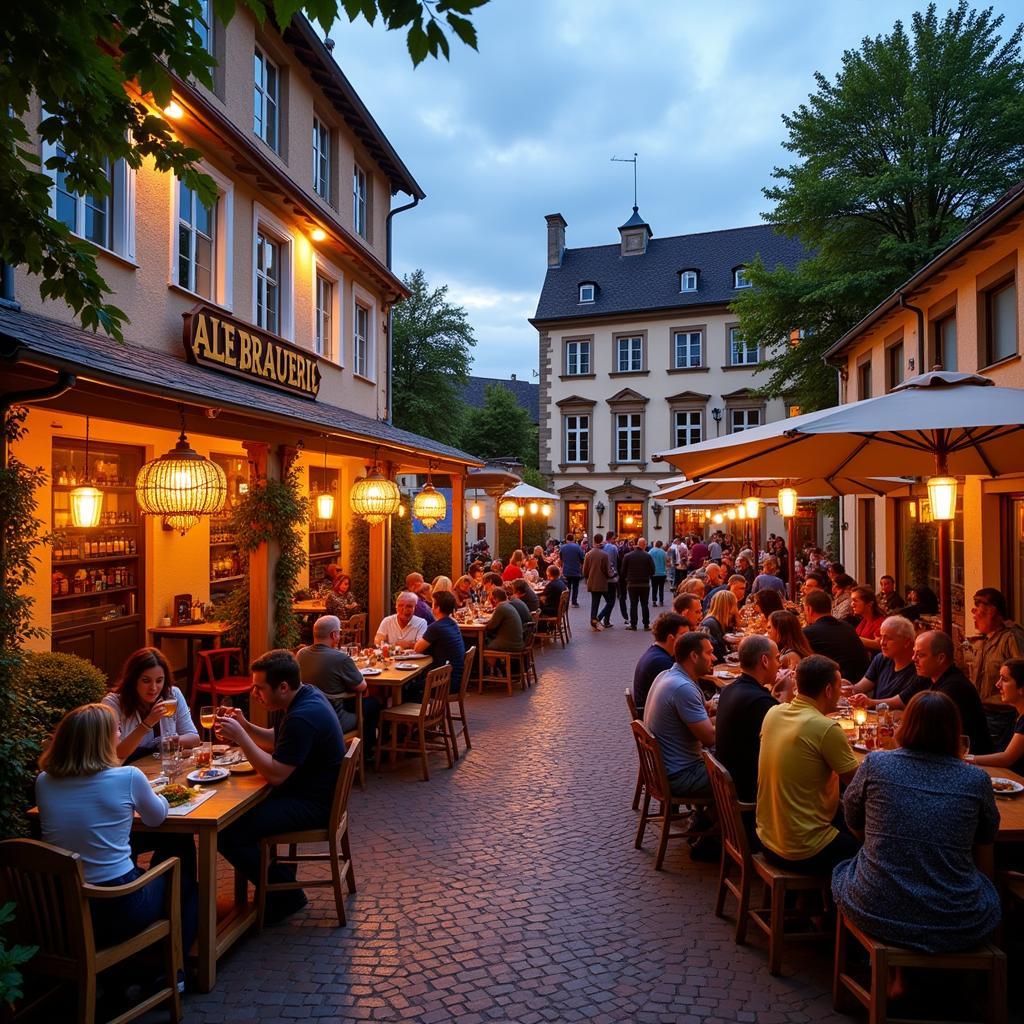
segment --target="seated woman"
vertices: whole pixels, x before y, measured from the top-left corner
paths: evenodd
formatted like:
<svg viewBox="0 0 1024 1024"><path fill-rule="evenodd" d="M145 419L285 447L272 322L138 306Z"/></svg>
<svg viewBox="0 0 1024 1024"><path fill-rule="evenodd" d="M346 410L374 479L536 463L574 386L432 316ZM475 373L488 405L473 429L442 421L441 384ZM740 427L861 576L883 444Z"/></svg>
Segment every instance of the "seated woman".
<svg viewBox="0 0 1024 1024"><path fill-rule="evenodd" d="M712 644L716 661L723 661L728 653L728 648L724 634L739 628L739 617L736 597L729 589L718 591L712 598L708 615L702 620L700 628L707 632Z"/></svg>
<svg viewBox="0 0 1024 1024"><path fill-rule="evenodd" d="M843 805L847 827L864 843L854 858L835 867L831 886L836 903L854 924L879 941L932 953L966 950L987 938L1000 922L1000 901L993 884L976 865L991 865L992 846L1000 821L988 774L960 758L961 719L956 706L943 692L924 691L911 698L896 733L899 749L868 754L845 792ZM897 974L889 990L892 996L902 991L902 980Z"/></svg>
<svg viewBox="0 0 1024 1024"><path fill-rule="evenodd" d="M1014 658L1004 662L1000 669L997 685L1002 703L1013 708L1017 716L1012 735L1008 744L1002 752L975 756L974 764L1011 769L1019 774L1024 770L1024 659Z"/></svg>
<svg viewBox="0 0 1024 1024"><path fill-rule="evenodd" d="M351 590L351 579L349 575L337 571L335 566L330 566L328 572L332 580L332 589L326 599L325 614L333 615L343 622L361 610L359 603ZM331 573L330 569L335 569L335 573Z"/></svg>
<svg viewBox="0 0 1024 1024"><path fill-rule="evenodd" d="M483 578L485 573L484 566L478 563L472 563L466 572L471 581L473 597L478 601L483 592Z"/></svg>
<svg viewBox="0 0 1024 1024"><path fill-rule="evenodd" d="M443 591L452 592L454 586L452 580L448 577L444 575L437 575L430 585L431 589L431 594Z"/></svg>
<svg viewBox="0 0 1024 1024"><path fill-rule="evenodd" d="M782 594L775 590L766 589L759 591L753 595L753 601L757 609L766 621L774 612L784 610L784 603Z"/></svg>
<svg viewBox="0 0 1024 1024"><path fill-rule="evenodd" d="M137 767L119 765L117 751L117 716L108 704L86 704L68 713L61 721L39 762L41 770L35 785L43 841L80 854L86 883L109 887L130 883L145 872L133 860L130 839L134 813L138 813L143 824L152 828L163 823L169 809L167 801L152 790L146 777ZM121 942L160 918L169 877L165 874L130 896L93 902L90 907L99 946ZM197 931L197 891L194 874L184 863L181 870L182 938L184 951L187 956ZM192 836L177 837L192 845Z"/></svg>
<svg viewBox="0 0 1024 1024"><path fill-rule="evenodd" d="M837 573L833 581L833 615L836 619L849 621L854 613L852 607L852 595L856 582L852 577L845 573Z"/></svg>
<svg viewBox="0 0 1024 1024"><path fill-rule="evenodd" d="M172 684L172 672L162 652L155 648L142 648L131 655L123 667L121 677L114 689L103 698L103 703L113 709L119 729L119 739L116 749L118 760L130 762L159 749L160 722L163 717L172 718L182 748L191 748L200 744L200 737L182 692Z"/></svg>
<svg viewBox="0 0 1024 1024"><path fill-rule="evenodd" d="M781 667L787 669L795 669L802 659L814 653L804 634L799 618L795 613L785 610L778 610L771 613L768 619L767 635L778 647Z"/></svg>
<svg viewBox="0 0 1024 1024"><path fill-rule="evenodd" d="M452 592L456 600L458 609L465 607L473 601L474 585L472 578L468 574L460 577L453 585Z"/></svg>
<svg viewBox="0 0 1024 1024"><path fill-rule="evenodd" d="M502 581L508 583L515 579L523 578L525 558L524 552L520 549L516 549L512 554L509 564L502 570L495 569L494 571L501 573Z"/></svg>
<svg viewBox="0 0 1024 1024"><path fill-rule="evenodd" d="M858 617L856 632L865 648L874 652L881 650L880 632L885 616L879 608L874 590L865 584L853 588L851 595L851 608L853 615Z"/></svg>

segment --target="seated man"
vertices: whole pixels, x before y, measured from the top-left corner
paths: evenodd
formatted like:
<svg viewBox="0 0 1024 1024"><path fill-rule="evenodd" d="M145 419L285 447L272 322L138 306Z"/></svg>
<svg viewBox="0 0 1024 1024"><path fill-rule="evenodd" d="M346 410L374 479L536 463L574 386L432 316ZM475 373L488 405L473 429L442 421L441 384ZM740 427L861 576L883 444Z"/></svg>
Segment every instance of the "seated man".
<svg viewBox="0 0 1024 1024"><path fill-rule="evenodd" d="M915 693L930 686L930 681L919 676L913 660L914 643L916 636L913 624L901 615L891 615L883 621L880 634L881 651L873 657L862 679L855 684L850 699L851 705L872 707L884 701L893 709L903 709Z"/></svg>
<svg viewBox="0 0 1024 1024"><path fill-rule="evenodd" d="M561 570L555 565L550 565L547 570L547 579L539 603L539 610L543 616L557 616L561 595L569 589L561 574Z"/></svg>
<svg viewBox="0 0 1024 1024"><path fill-rule="evenodd" d="M511 588L514 595L518 600L522 601L530 612L541 611L541 599L531 585L524 579L514 580Z"/></svg>
<svg viewBox="0 0 1024 1024"><path fill-rule="evenodd" d="M362 700L364 724L364 753L367 758L374 752L381 707L380 701L366 695L367 685L354 661L347 652L341 649L341 628L339 619L332 615L318 617L313 626L313 644L301 649L297 655L301 681L320 690L327 698L337 714L343 733L355 729L357 722L354 700Z"/></svg>
<svg viewBox="0 0 1024 1024"><path fill-rule="evenodd" d="M711 795L711 785L702 754L704 747L712 747L714 743L714 727L710 715L713 708L704 698L697 680L711 671L713 656L711 641L705 633L687 632L676 640L673 666L656 677L645 702L643 721L659 741L672 795L679 797L707 797Z"/></svg>
<svg viewBox="0 0 1024 1024"><path fill-rule="evenodd" d="M768 709L763 721L757 779L756 832L767 859L781 867L807 875L830 874L835 864L854 855L858 845L851 833L837 829L833 822L839 807L839 783L848 784L859 765L838 721L827 717L836 708L842 687L837 663L821 655L804 657L796 669L797 693L792 702Z"/></svg>
<svg viewBox="0 0 1024 1024"><path fill-rule="evenodd" d="M523 631L524 643L527 643L531 637L535 634L536 628L536 623L528 607L524 601L513 593L506 589L508 603L516 612L521 620Z"/></svg>
<svg viewBox="0 0 1024 1024"><path fill-rule="evenodd" d="M728 580L728 588L736 598L738 607L742 607L746 597L748 587L746 579L743 575L737 573L730 576Z"/></svg>
<svg viewBox="0 0 1024 1024"><path fill-rule="evenodd" d="M710 606L712 598L720 591L727 589L727 585L723 580L723 574L720 566L713 562L706 566L706 570L704 579L705 585L705 591L703 599L703 608L706 613Z"/></svg>
<svg viewBox="0 0 1024 1024"><path fill-rule="evenodd" d="M691 630L698 630L703 617L702 602L700 597L693 593L682 593L673 600L673 611L681 616L688 624Z"/></svg>
<svg viewBox="0 0 1024 1024"><path fill-rule="evenodd" d="M665 612L658 616L652 625L653 642L641 656L635 668L633 684L633 698L639 712L643 712L644 706L650 689L658 675L675 665L675 645L678 638L690 631L690 625L683 617L673 612Z"/></svg>
<svg viewBox="0 0 1024 1024"><path fill-rule="evenodd" d="M832 613L832 598L822 590L813 590L803 596L804 613L807 624L804 629L804 634L813 651L838 663L843 679L852 680L861 680L868 666L868 654L853 626L834 617Z"/></svg>
<svg viewBox="0 0 1024 1024"><path fill-rule="evenodd" d="M459 627L452 617L456 607L456 601L453 592L440 591L433 595L433 619L415 645L415 652L431 654L431 661L426 670L403 686L403 700L418 702L422 701L427 672L447 664L452 666L450 693L458 693L462 683L465 654L465 644Z"/></svg>
<svg viewBox="0 0 1024 1024"><path fill-rule="evenodd" d="M299 664L289 650L272 650L252 663L253 697L272 711L283 711L283 716L275 729L263 728L247 721L238 708L224 708L215 728L221 742L237 744L258 773L275 788L267 798L249 810L220 833L218 851L252 884L258 883L260 866L259 839L284 832L326 828L345 748L341 727L333 707L318 689L300 682ZM267 893L266 922L278 922L306 905L307 899L300 889ZM272 864L268 878L272 882L295 881L295 866Z"/></svg>
<svg viewBox="0 0 1024 1024"><path fill-rule="evenodd" d="M415 614L417 599L416 595L404 590L396 599L396 613L383 619L377 629L375 636L375 644L379 645L386 642L394 647L402 649L411 649L426 630L427 622Z"/></svg>
<svg viewBox="0 0 1024 1024"><path fill-rule="evenodd" d="M492 613L484 628L485 649L494 651L521 652L524 646L523 621L516 609L509 604L507 593L502 587L494 587L491 591L489 597L492 609Z"/></svg>
<svg viewBox="0 0 1024 1024"><path fill-rule="evenodd" d="M889 615L904 606L905 602L896 589L895 579L892 575L886 574L879 579L879 590L876 597L877 605L885 614Z"/></svg>
<svg viewBox="0 0 1024 1024"><path fill-rule="evenodd" d="M999 740L998 745L1001 749L1008 743L1016 718L1015 712L1002 703L997 685L1001 667L1006 661L1024 656L1024 629L1007 618L1008 611L1004 595L997 588L985 587L975 592L971 611L974 627L981 638L976 647L972 665L972 681L981 698L991 734Z"/></svg>
<svg viewBox="0 0 1024 1024"><path fill-rule="evenodd" d="M762 573L756 576L751 589L751 594L755 594L764 589L770 589L775 590L782 594L786 593L786 582L778 575L780 568L778 560L774 556L770 556L765 559Z"/></svg>

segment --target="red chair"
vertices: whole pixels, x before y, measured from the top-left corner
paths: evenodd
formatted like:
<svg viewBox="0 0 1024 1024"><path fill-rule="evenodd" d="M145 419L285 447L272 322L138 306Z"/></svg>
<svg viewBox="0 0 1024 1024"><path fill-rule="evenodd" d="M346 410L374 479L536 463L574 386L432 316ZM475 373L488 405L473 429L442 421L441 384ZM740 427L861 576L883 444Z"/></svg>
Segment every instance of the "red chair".
<svg viewBox="0 0 1024 1024"><path fill-rule="evenodd" d="M195 677L193 683L190 704L194 713L201 693L209 693L215 709L221 697L249 694L252 687L251 677L247 675L232 675L232 664L235 659L241 659L242 649L238 647L229 647L199 651Z"/></svg>

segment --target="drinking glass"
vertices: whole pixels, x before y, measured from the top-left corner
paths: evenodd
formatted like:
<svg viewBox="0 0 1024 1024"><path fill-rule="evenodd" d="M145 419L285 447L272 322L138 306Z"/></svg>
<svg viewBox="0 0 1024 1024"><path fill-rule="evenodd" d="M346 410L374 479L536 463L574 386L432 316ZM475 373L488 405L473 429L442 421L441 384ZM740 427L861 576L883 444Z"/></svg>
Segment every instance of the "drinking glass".
<svg viewBox="0 0 1024 1024"><path fill-rule="evenodd" d="M960 735L960 755L962 759L966 758L970 752L970 737L967 735Z"/></svg>
<svg viewBox="0 0 1024 1024"><path fill-rule="evenodd" d="M172 780L177 773L180 757L180 737L176 734L170 734L162 737L160 743L161 771Z"/></svg>

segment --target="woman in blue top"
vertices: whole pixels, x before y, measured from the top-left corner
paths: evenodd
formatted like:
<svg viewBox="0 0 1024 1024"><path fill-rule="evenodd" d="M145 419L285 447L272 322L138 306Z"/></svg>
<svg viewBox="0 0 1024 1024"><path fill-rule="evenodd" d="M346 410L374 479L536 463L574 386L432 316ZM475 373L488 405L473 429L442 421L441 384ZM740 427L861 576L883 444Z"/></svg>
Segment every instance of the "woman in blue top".
<svg viewBox="0 0 1024 1024"><path fill-rule="evenodd" d="M661 540L657 540L647 551L654 563L654 573L651 580L652 594L652 606L664 606L664 591L667 574L667 554Z"/></svg>

